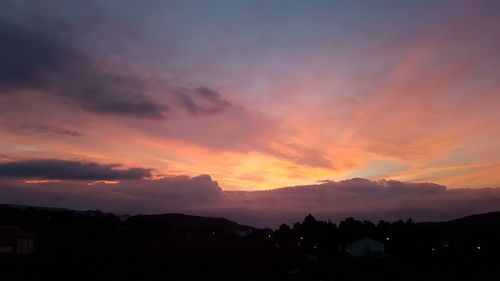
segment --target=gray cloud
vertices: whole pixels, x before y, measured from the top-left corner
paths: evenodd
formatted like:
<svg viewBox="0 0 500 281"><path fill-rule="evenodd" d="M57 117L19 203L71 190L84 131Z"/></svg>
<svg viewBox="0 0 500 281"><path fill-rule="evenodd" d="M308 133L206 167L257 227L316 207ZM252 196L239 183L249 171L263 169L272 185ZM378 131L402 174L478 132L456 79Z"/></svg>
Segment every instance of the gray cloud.
<svg viewBox="0 0 500 281"><path fill-rule="evenodd" d="M219 93L215 91L204 87L196 88L191 91L177 91L176 94L180 101L183 108L188 112L193 115L206 115L215 114L220 112L231 105L231 103L223 99Z"/></svg>
<svg viewBox="0 0 500 281"><path fill-rule="evenodd" d="M59 33L49 33L45 30L41 30L26 27L10 23L3 19L0 19L0 38L2 43L0 46L0 56L2 63L0 66L0 85L5 88L21 86L32 87L40 87L46 84L46 75L53 72L58 73L63 71L64 65L72 61L78 61L80 55L74 50L63 43L63 39Z"/></svg>
<svg viewBox="0 0 500 281"><path fill-rule="evenodd" d="M90 162L71 161L63 160L48 159L46 160L33 160L19 161L0 163L0 178L40 179L65 180L88 180L92 181L103 180L121 180L142 179L151 176L151 170L140 168L118 169L121 165L116 164L106 165Z"/></svg>
<svg viewBox="0 0 500 281"><path fill-rule="evenodd" d="M200 96L208 101L213 104L222 107L228 106L231 104L227 101L222 99L221 95L217 92L208 88L202 87L198 88L194 88L194 94Z"/></svg>
<svg viewBox="0 0 500 281"><path fill-rule="evenodd" d="M118 213L147 213L170 212L197 213L197 209L211 208L220 205L223 200L223 192L215 181L208 176L202 175L197 177L177 176L153 180L137 180L121 181L117 184L110 184L98 183L89 187L84 181L49 182L34 184L23 184L18 181L0 180L0 197L3 203L25 204L43 206L57 206L78 209L95 209L108 210Z"/></svg>
<svg viewBox="0 0 500 281"><path fill-rule="evenodd" d="M76 48L76 36L72 33L79 33L69 25L59 23L58 25L39 19L26 22L14 21L9 22L0 18L0 62L0 92L5 95L14 90L25 88L40 90L45 93L57 95L78 105L88 111L104 114L111 114L141 118L162 119L169 108L161 104L145 94L139 78L104 71L97 66L87 54Z"/></svg>
<svg viewBox="0 0 500 281"><path fill-rule="evenodd" d="M84 134L78 131L70 129L63 127L44 124L34 123L23 123L19 124L8 124L7 126L9 130L15 133L23 135L38 134L45 134L61 136L70 136L74 137L83 136Z"/></svg>

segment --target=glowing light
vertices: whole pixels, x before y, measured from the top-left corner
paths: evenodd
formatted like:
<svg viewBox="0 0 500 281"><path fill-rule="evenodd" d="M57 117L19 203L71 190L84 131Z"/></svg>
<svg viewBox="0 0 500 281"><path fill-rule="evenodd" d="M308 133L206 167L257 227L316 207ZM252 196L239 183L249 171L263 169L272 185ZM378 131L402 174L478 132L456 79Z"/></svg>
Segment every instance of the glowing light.
<svg viewBox="0 0 500 281"><path fill-rule="evenodd" d="M92 185L101 184L117 184L120 182L118 181L113 181L99 180L101 181L96 181L88 183L87 184L87 185L91 185L92 187Z"/></svg>
<svg viewBox="0 0 500 281"><path fill-rule="evenodd" d="M47 183L56 182L61 182L58 180L28 180L24 181L24 183L29 184Z"/></svg>

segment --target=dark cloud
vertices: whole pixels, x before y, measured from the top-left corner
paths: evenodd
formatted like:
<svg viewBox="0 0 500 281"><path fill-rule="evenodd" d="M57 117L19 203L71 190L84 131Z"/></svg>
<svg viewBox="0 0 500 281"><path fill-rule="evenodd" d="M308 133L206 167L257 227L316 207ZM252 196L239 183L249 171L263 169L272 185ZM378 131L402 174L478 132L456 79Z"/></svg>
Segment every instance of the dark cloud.
<svg viewBox="0 0 500 281"><path fill-rule="evenodd" d="M87 54L76 48L76 30L67 25L60 23L56 25L43 20L33 20L26 22L14 21L10 22L0 18L0 62L0 92L5 94L13 90L25 88L41 90L45 93L53 94L71 101L88 111L104 114L111 114L141 118L158 119L165 118L164 114L168 111L168 106L160 104L144 93L144 91L139 78L104 71L97 66Z"/></svg>
<svg viewBox="0 0 500 281"><path fill-rule="evenodd" d="M149 201L147 210L154 210L158 206L168 206L169 210L176 211L191 210L199 208L203 206L207 207L207 204L214 204L219 207L221 201L223 192L216 181L213 181L211 177L207 175L201 175L196 177L182 176L174 176L155 180L141 181L130 181L126 183L121 183L113 187L113 191L118 191L124 194L131 195L142 200ZM101 185L101 188L106 188L106 185Z"/></svg>
<svg viewBox="0 0 500 281"><path fill-rule="evenodd" d="M220 94L217 92L208 88L202 87L194 89L194 94L195 94L202 97L208 101L212 103L221 107L225 107L230 105L230 103L222 98Z"/></svg>
<svg viewBox="0 0 500 281"><path fill-rule="evenodd" d="M12 124L8 125L8 129L18 134L26 135L37 134L45 134L61 136L72 136L74 137L83 136L83 134L75 130L69 129L62 127L44 124L32 123L24 123L20 124Z"/></svg>
<svg viewBox="0 0 500 281"><path fill-rule="evenodd" d="M219 93L213 90L206 88L202 87L200 88L196 88L191 91L177 91L176 93L181 103L185 110L191 114L196 115L206 115L215 114L220 112L231 105L231 103L223 99Z"/></svg>
<svg viewBox="0 0 500 281"><path fill-rule="evenodd" d="M43 30L25 27L10 23L0 18L0 51L0 85L4 88L23 86L28 87L40 87L46 84L47 75L50 73L60 73L68 62L79 61L79 55L76 51L65 45L63 40L57 32L50 34Z"/></svg>
<svg viewBox="0 0 500 281"><path fill-rule="evenodd" d="M76 85L82 85L80 88L66 95L79 103L85 110L103 114L113 114L143 118L152 119L161 119L165 118L165 113L169 111L169 107L158 103L150 97L143 93L140 83L136 78L111 74L98 74L98 72L94 72L87 76L77 76L79 81ZM67 85L68 89L73 85Z"/></svg>
<svg viewBox="0 0 500 281"><path fill-rule="evenodd" d="M42 179L67 180L88 180L92 181L107 180L122 180L143 179L151 176L151 170L141 168L115 169L122 166L118 164L106 165L90 162L70 161L62 160L48 159L46 160L31 160L0 163L0 178Z"/></svg>
<svg viewBox="0 0 500 281"><path fill-rule="evenodd" d="M149 213L170 212L196 213L198 209L210 208L214 206L220 206L223 199L223 192L215 181L205 174L197 177L177 176L153 180L139 180L121 181L117 184L111 184L97 183L90 188L86 183L78 181L66 182L49 182L34 184L22 184L18 182L0 181L0 197L3 203L25 204L43 206L57 206L78 209L99 209L108 210L118 213Z"/></svg>

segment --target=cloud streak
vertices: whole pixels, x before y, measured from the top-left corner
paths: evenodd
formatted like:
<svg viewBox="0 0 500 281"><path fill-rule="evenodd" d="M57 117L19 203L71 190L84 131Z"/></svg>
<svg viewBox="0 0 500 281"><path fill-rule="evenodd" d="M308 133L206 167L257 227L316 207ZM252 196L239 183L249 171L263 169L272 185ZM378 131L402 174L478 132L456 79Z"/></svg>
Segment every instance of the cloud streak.
<svg viewBox="0 0 500 281"><path fill-rule="evenodd" d="M127 180L147 178L151 176L151 169L138 168L118 169L121 165L117 164L100 164L92 162L86 162L62 160L50 159L46 160L31 160L8 162L0 163L0 178L37 179L64 180L78 180L101 181Z"/></svg>
<svg viewBox="0 0 500 281"><path fill-rule="evenodd" d="M212 90L208 88L203 87L201 88L196 88L189 92L184 92L178 91L176 94L180 101L184 109L189 113L196 116L205 115L209 115L219 113L231 105L231 103L223 99L220 94L216 91Z"/></svg>
<svg viewBox="0 0 500 281"><path fill-rule="evenodd" d="M35 134L46 134L59 136L63 136L80 137L85 135L78 131L70 129L63 127L37 123L23 123L21 124L7 124L7 128L13 132L20 134L28 135Z"/></svg>

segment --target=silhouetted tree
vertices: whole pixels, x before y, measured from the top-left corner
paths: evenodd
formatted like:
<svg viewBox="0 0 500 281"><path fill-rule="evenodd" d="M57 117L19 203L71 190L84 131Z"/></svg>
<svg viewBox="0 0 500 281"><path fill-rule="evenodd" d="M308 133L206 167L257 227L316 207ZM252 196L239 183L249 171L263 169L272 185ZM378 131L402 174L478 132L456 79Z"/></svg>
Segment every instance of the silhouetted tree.
<svg viewBox="0 0 500 281"><path fill-rule="evenodd" d="M279 229L274 232L274 236L275 240L278 245L282 246L286 245L290 243L294 240L294 233L293 233L291 228L286 224L281 224L283 225L280 225Z"/></svg>

